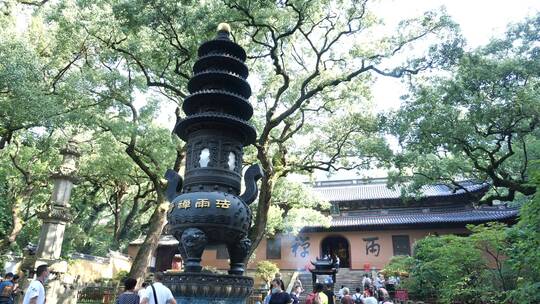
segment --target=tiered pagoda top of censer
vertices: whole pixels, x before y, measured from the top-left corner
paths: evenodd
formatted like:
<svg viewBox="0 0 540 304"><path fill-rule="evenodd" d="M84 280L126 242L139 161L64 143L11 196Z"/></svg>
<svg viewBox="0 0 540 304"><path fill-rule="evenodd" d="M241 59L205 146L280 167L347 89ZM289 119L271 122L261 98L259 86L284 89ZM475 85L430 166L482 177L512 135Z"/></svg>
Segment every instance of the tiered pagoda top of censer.
<svg viewBox="0 0 540 304"><path fill-rule="evenodd" d="M242 120L241 124L250 119L253 114L253 109L247 100L251 95L251 88L246 80L248 76L248 68L244 63L246 59L246 52L237 44L231 41L229 37L230 28L225 24L221 24L216 38L201 45L198 52L199 58L193 67L194 76L189 80L188 89L191 94L185 99L183 109L186 114L192 116L206 116L202 113L213 113L217 112L230 115ZM244 145L255 143L255 130L247 124L244 128L245 136ZM182 139L186 140L185 136L188 129L181 124L177 129L178 134Z"/></svg>
<svg viewBox="0 0 540 304"><path fill-rule="evenodd" d="M198 58L193 68L194 76L188 81L188 88L190 95L184 99L183 109L187 117L179 122L175 128L176 134L188 144L185 181L183 192L204 191L221 191L238 195L240 190L242 155L242 147L255 143L256 137L256 132L254 128L248 121L253 115L253 109L248 100L251 95L251 88L247 81L248 69L245 64L246 54L243 48L230 39L230 27L226 24L220 24L216 38L202 44L198 50Z"/></svg>

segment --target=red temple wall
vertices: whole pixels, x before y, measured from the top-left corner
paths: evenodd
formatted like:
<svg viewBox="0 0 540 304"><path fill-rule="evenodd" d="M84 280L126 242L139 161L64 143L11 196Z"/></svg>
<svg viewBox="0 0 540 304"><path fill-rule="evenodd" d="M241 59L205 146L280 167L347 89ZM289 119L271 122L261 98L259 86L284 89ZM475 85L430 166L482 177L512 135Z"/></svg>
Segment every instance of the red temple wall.
<svg viewBox="0 0 540 304"><path fill-rule="evenodd" d="M469 231L464 228L456 228L454 229L436 229L414 230L394 230L372 231L338 232L325 232L303 233L301 236L309 237L309 243L308 254L304 257L301 256L302 248L297 249L296 257L293 252L292 247L295 241L295 236L281 236L281 259L267 259L266 253L267 241L263 239L256 250L254 262L249 263L248 268L255 269L257 261L266 260L276 263L280 269L287 269L291 270L300 269L310 265L310 260L315 260L315 258L321 254L321 243L326 237L333 236L341 236L348 240L350 249L349 254L351 261L351 269L364 269L364 264L369 263L370 267L374 267L379 270L386 265L393 255L393 247L392 236L397 235L409 235L411 252L415 242L430 234L436 234L440 235L449 234L463 234ZM217 259L217 250L206 250L202 257L204 265L210 265L219 269L228 269L228 259ZM366 255L366 243L363 239L369 237L378 237L376 243L380 245L380 250L378 255L369 252Z"/></svg>
<svg viewBox="0 0 540 304"><path fill-rule="evenodd" d="M306 256L302 256L303 248L299 246L295 255L293 250L293 246L295 242L295 236L281 235L281 259L268 259L266 254L267 246L267 241L265 237L255 251L255 258L248 265L248 269L255 269L257 261L267 260L276 263L280 269L289 270L303 269L310 265L310 261L321 255L321 243L327 237L343 237L349 242L349 254L351 262L351 269L359 270L364 269L365 263L376 269L381 269L386 265L394 254L392 236L401 235L408 235L411 252L416 241L421 239L430 234L436 234L440 235L449 234L465 234L469 231L465 228L454 228L452 229L420 229L398 230L361 231L341 232L323 232L303 233L299 235L302 237L308 237L309 246L306 250ZM202 264L220 269L228 269L228 259L217 259L217 249L206 249L202 257ZM377 255L370 252L366 253L366 243L363 238L378 237L376 243L380 245L380 250ZM157 252L156 263L160 266L165 261L171 260L173 256L164 256L166 252L173 252L170 250L162 250L161 245ZM134 258L138 250L138 246L129 245L128 250L128 254Z"/></svg>

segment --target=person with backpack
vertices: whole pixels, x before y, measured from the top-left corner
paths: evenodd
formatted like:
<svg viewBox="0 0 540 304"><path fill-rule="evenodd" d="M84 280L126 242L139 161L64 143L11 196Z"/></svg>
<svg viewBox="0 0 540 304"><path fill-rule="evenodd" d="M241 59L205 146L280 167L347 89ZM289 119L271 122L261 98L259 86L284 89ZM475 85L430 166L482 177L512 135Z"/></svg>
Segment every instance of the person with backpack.
<svg viewBox="0 0 540 304"><path fill-rule="evenodd" d="M14 296L17 288L19 276L12 273L8 273L5 275L5 279L4 281L0 283L0 304L13 304L14 302Z"/></svg>
<svg viewBox="0 0 540 304"><path fill-rule="evenodd" d="M305 304L328 304L328 298L323 292L324 288L323 284L319 283L315 283L314 289L312 293L311 293L307 295Z"/></svg>
<svg viewBox="0 0 540 304"><path fill-rule="evenodd" d="M300 296L303 290L301 286L297 285L296 285L293 292L292 291L290 295L293 301L292 304L300 304Z"/></svg>
<svg viewBox="0 0 540 304"><path fill-rule="evenodd" d="M361 304L363 303L363 299L364 297L362 293L360 288L356 288L355 290L356 292L352 297L354 304Z"/></svg>
<svg viewBox="0 0 540 304"><path fill-rule="evenodd" d="M323 292L327 297L328 299L328 304L335 304L336 302L334 291L333 284L326 284L325 289Z"/></svg>
<svg viewBox="0 0 540 304"><path fill-rule="evenodd" d="M337 295L337 299L340 300L342 299L344 295L343 293L345 286L343 285L342 284L340 290L339 290Z"/></svg>

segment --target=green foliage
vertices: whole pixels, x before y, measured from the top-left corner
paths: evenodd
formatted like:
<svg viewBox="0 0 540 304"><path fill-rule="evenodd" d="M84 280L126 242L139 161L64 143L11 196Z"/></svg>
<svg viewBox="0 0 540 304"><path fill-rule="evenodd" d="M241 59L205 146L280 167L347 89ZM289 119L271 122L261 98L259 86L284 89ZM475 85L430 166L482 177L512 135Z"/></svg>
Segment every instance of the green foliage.
<svg viewBox="0 0 540 304"><path fill-rule="evenodd" d="M519 223L513 227L509 231L508 237L511 242L511 246L508 251L509 262L514 272L517 276L517 287L509 295L509 299L514 299L518 303L536 303L540 302L540 251L537 249L540 248L540 196L538 191L534 198L525 203L521 209ZM540 170L534 171L532 177L533 183L536 187L540 188Z"/></svg>
<svg viewBox="0 0 540 304"><path fill-rule="evenodd" d="M533 223L527 221L531 212L523 214L518 224L512 227L507 227L500 223L491 223L475 226L469 224L468 228L472 233L469 237L446 236L425 238L417 243L412 259L399 258L387 267L393 269L400 267L411 267L410 277L403 282L410 292L419 299L436 299L442 303L452 303L457 300L467 303L538 303L538 279L540 275L539 256L537 249L538 241L538 213L532 213ZM532 200L524 205L523 210L530 211L537 207L538 201Z"/></svg>
<svg viewBox="0 0 540 304"><path fill-rule="evenodd" d="M55 143L57 139L55 134L46 134L42 136L31 132L27 132L22 135L12 139L12 144L0 151L0 190L1 195L0 202L5 201L0 218L4 219L4 230L0 234L4 235L0 242L0 251L9 250L17 251L26 246L28 242L36 243L40 225L36 218L36 212L43 208L50 198L51 187L49 166L57 166L60 158Z"/></svg>
<svg viewBox="0 0 540 304"><path fill-rule="evenodd" d="M408 277L413 267L415 262L413 258L409 256L393 256L385 267L381 271L386 277L393 276L398 276L404 278Z"/></svg>
<svg viewBox="0 0 540 304"><path fill-rule="evenodd" d="M261 261L259 262L258 262L256 267L255 274L256 276L268 284L270 283L270 282L274 277L276 273L279 273L279 269L277 265L271 262L267 261Z"/></svg>
<svg viewBox="0 0 540 304"><path fill-rule="evenodd" d="M161 113L181 107L198 44L214 36L216 23L228 21L232 24L234 39L247 49L254 94L252 101L256 112L253 121L258 130L257 148L249 148L245 161L261 163L267 176L263 179L253 228L249 236L256 246L264 233L282 231L295 233L305 225L315 222L329 224L329 218L320 213L329 205L310 194L302 186L287 182L284 177L293 172L311 173L315 170L359 169L371 167L375 155L391 155L374 117L370 113L372 73L393 78L416 74L431 68L447 67L461 55L462 40L454 24L442 9L402 21L390 36L373 35L382 23L372 10L370 2L317 0L313 1L179 1L169 0L145 1L84 1L62 0L44 2L44 6L32 8L28 27L19 34L14 17L21 5L13 1L2 7L0 37L0 147L1 170L10 171L9 193L19 194L18 213L26 224L18 238L25 241L34 240L39 226L35 216L37 210L49 201L52 187L47 173L58 168L57 150L72 132L82 136L79 179L71 200L75 218L66 232L64 254L74 251L102 255L111 247L123 249L131 238L145 233L159 234L165 211L148 223L148 219L157 206L163 206L163 172L174 165L177 170L184 154L181 144L162 123ZM34 178L31 182L24 181L24 173L14 171L10 164L9 154L18 146L11 147L18 139L23 143L16 155ZM28 143L27 136L42 139L58 129L49 147ZM405 51L411 47L423 48L419 56ZM180 113L172 119L182 119Z"/></svg>
<svg viewBox="0 0 540 304"><path fill-rule="evenodd" d="M18 235L15 243L11 244L9 250L17 254L21 254L23 248L30 244L37 245L39 240L40 230L42 224L40 220L36 218L32 218L26 222Z"/></svg>
<svg viewBox="0 0 540 304"><path fill-rule="evenodd" d="M437 237L431 236L419 241L416 245L413 258L417 261L411 272L411 280L409 284L412 293L422 298L438 298L443 303L452 303L457 300L466 302L475 297L476 290L480 283L478 279L487 267L486 263L482 258L482 253L469 238L447 235L448 236Z"/></svg>
<svg viewBox="0 0 540 304"><path fill-rule="evenodd" d="M114 276L112 280L115 282L122 284L129 276L129 272L124 270L120 270L122 271L117 272Z"/></svg>
<svg viewBox="0 0 540 304"><path fill-rule="evenodd" d="M540 59L537 54L538 30L540 26L540 14L517 25L510 27L504 39L494 39L487 45L462 55L456 67L441 77L417 78L401 109L382 119L383 124L391 134L398 138L401 149L389 162L396 169L393 173L394 182L410 181L412 172L412 190L429 183L442 182L452 185L458 180L469 179L489 182L494 188L483 200L491 204L494 200L511 201L520 195L532 195L536 189L529 185L529 178L533 164L530 160L539 159L540 127L540 92L538 88L540 81Z"/></svg>
<svg viewBox="0 0 540 304"><path fill-rule="evenodd" d="M323 215L320 211L328 210L330 206L329 202L325 201L313 194L308 187L300 183L294 182L284 178L277 181L272 198L272 204L268 213L268 220L266 228L267 235L273 235L277 233L287 233L298 234L302 228L311 224L321 224L329 226L332 217Z"/></svg>
<svg viewBox="0 0 540 304"><path fill-rule="evenodd" d="M12 221L12 216L11 212L7 212L10 210L10 205L8 200L7 191L7 185L3 174L0 174L0 210L4 211L0 213L0 239L5 238L10 228Z"/></svg>
<svg viewBox="0 0 540 304"><path fill-rule="evenodd" d="M2 270L6 268L4 268L8 257L5 255L1 255L0 258L0 269Z"/></svg>
<svg viewBox="0 0 540 304"><path fill-rule="evenodd" d="M227 20L232 25L234 39L247 49L253 82L258 85L253 101L256 112L253 120L260 134L256 155L267 175L261 184L261 194L254 226L249 236L256 246L266 230L268 209L279 222L269 224L270 228L281 225L283 230L298 231L292 216L307 214L299 223L326 219L310 207L288 207L285 200L272 205L274 186L278 180L293 172L312 172L316 169L331 170L338 168L352 169L369 166L375 150L387 149L379 133L370 135L375 123L360 105L369 101L370 72L397 77L448 64L459 50L461 40L455 25L444 12L431 12L403 22L391 37L378 37L368 34L381 23L371 11L370 5L353 1L332 2L327 0L278 2L252 1L180 1L160 0L155 2L135 1L102 1L58 1L44 14L51 25L58 29L53 38L72 46L85 42L84 62L90 71L89 80L96 87L85 90L104 107L100 113L99 127L111 133L119 142L128 143L130 156L153 182L158 201L162 195L159 179L166 168L175 163L171 157L178 145L166 137L166 132L148 127L152 119L142 119L143 111L132 111L134 92L160 92L158 103L162 105L172 101L174 106L180 106L187 93L184 86L191 75L197 46L214 35L216 24ZM427 48L421 57L411 56L401 51L407 46L433 37L437 44ZM329 130L336 130L336 137L325 133ZM298 139L305 136L308 148ZM279 223L280 214L287 219L285 223ZM393 61L394 54L399 54L401 60ZM159 152L152 149L164 143ZM255 161L251 154L246 160ZM131 145L136 137L137 147ZM150 134L154 139L147 142ZM131 118L131 124L125 124Z"/></svg>

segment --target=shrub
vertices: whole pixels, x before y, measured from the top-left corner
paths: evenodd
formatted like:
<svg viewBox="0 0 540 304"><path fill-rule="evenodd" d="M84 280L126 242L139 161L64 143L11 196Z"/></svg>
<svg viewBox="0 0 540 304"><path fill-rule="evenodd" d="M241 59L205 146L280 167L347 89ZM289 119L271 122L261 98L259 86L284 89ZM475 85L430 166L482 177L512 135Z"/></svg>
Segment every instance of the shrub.
<svg viewBox="0 0 540 304"><path fill-rule="evenodd" d="M255 274L255 275L262 280L268 284L274 278L275 274L279 272L280 271L277 265L271 262L267 261L261 261L257 263Z"/></svg>
<svg viewBox="0 0 540 304"><path fill-rule="evenodd" d="M117 272L114 276L112 280L115 282L118 282L119 284L123 284L124 280L128 278L129 274L129 272L124 270L120 270L122 271Z"/></svg>
<svg viewBox="0 0 540 304"><path fill-rule="evenodd" d="M453 303L453 301L460 301L468 304L470 299L476 296L476 288L479 283L479 279L487 268L486 262L482 259L482 253L475 245L472 240L466 237L460 237L452 235L446 235L439 237L431 236L419 241L416 245L414 256L415 264L412 268L409 284L411 293L417 295L422 299L437 298L443 303Z"/></svg>
<svg viewBox="0 0 540 304"><path fill-rule="evenodd" d="M387 277L391 276L408 277L414 265L414 259L409 256L394 256L385 267L381 272Z"/></svg>

